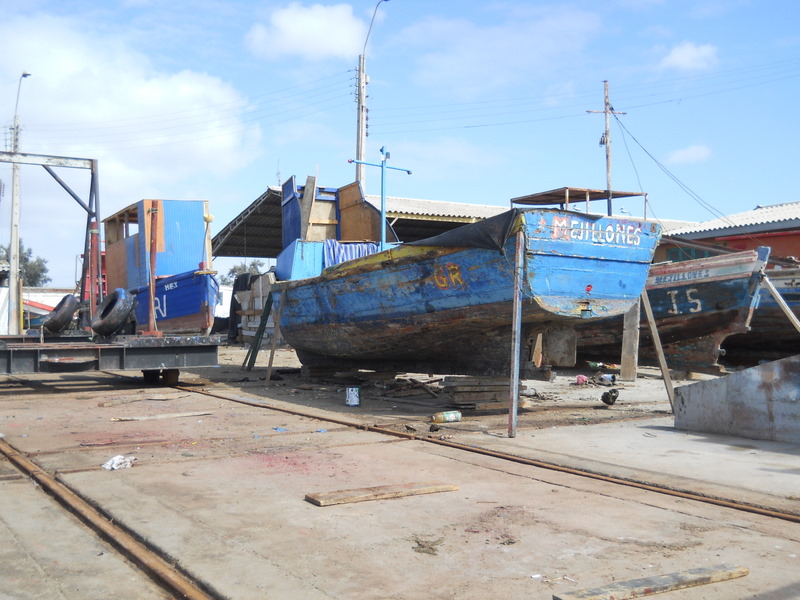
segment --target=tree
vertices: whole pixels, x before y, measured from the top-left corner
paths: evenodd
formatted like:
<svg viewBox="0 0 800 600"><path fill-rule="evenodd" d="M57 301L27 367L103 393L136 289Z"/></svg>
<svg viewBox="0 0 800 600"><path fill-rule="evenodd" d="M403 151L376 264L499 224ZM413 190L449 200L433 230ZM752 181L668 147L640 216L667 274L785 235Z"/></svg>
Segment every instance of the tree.
<svg viewBox="0 0 800 600"><path fill-rule="evenodd" d="M52 280L48 275L47 260L38 256L34 259L32 249L25 247L23 241L20 239L20 253L19 257L20 271L20 276L24 285L31 287L42 287ZM4 260L10 262L10 244L5 246L0 246L0 260Z"/></svg>
<svg viewBox="0 0 800 600"><path fill-rule="evenodd" d="M263 261L254 258L248 265L244 260L241 263L230 268L227 275L220 276L220 285L232 285L238 275L248 273L257 275L261 273L261 269L264 265Z"/></svg>

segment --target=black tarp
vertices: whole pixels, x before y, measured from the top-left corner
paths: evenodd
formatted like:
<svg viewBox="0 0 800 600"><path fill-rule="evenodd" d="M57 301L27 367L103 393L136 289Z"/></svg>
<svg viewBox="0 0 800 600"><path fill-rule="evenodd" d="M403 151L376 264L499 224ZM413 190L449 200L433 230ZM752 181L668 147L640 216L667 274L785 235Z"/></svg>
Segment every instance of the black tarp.
<svg viewBox="0 0 800 600"><path fill-rule="evenodd" d="M506 241L511 234L514 226L521 211L515 208L508 211L475 223L468 224L432 237L407 243L406 245L421 246L460 247L469 247L502 250Z"/></svg>

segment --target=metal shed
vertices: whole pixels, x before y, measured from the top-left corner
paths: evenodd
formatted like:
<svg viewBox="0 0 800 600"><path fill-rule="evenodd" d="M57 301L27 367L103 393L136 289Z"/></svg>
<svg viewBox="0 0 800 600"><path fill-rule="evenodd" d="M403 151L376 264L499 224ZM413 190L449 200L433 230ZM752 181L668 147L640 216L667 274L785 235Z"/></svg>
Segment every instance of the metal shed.
<svg viewBox="0 0 800 600"><path fill-rule="evenodd" d="M282 233L283 229L282 192L280 187L272 186L218 232L212 239L212 254L216 257L241 257L274 258L283 250ZM387 219L401 242L409 242L427 238L466 224L481 220L508 210L507 204L494 206L463 203L457 203L394 197L387 197ZM366 196L365 200L377 208L381 205L379 196ZM322 194L332 188L317 188ZM303 186L297 188L302 191Z"/></svg>

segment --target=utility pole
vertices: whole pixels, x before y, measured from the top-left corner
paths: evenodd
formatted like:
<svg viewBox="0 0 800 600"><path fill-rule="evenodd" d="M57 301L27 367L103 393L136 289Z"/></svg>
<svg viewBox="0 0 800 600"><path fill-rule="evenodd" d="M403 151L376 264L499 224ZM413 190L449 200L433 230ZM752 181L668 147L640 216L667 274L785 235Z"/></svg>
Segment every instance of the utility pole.
<svg viewBox="0 0 800 600"><path fill-rule="evenodd" d="M355 178L360 184L363 193L366 193L365 188L365 171L363 162L365 153L367 132L367 120L368 112L366 104L366 90L368 82L368 78L365 71L365 59L367 44L376 15L378 8L382 2L386 2L389 0L379 0L375 7L373 14L364 44L362 52L359 56L359 60L357 72L357 131L356 154L355 164L356 164Z"/></svg>
<svg viewBox="0 0 800 600"><path fill-rule="evenodd" d="M607 200L607 213L610 217L613 211L612 206L613 196L611 178L611 151L610 128L610 114L623 115L627 113L615 111L611 105L609 99L609 92L608 81L604 79L604 110L600 111L591 110L587 110L587 113L605 113L605 129L604 134L601 138L600 145L605 146L607 186L606 190L608 195Z"/></svg>
<svg viewBox="0 0 800 600"><path fill-rule="evenodd" d="M637 374L639 341L640 303L638 299L624 315L620 379L624 381L635 381ZM625 114L614 110L609 100L608 81L604 79L604 111L586 111L590 113L604 112L605 116L605 130L599 145L605 145L606 157L607 192L607 216L612 216L613 210L612 205L613 195L611 179L611 152L610 129L610 115ZM643 292L642 297L646 298L646 292Z"/></svg>
<svg viewBox="0 0 800 600"><path fill-rule="evenodd" d="M9 324L8 331L10 335L19 335L21 331L21 320L20 299L21 295L20 280L20 238L19 234L20 212L20 195L19 164L15 161L12 165L12 193L11 226L9 250L9 260L10 264L9 277ZM15 106L12 136L12 152L15 154L19 152L19 140L20 126L18 112L19 99L22 80L30 76L29 72L23 72L19 79Z"/></svg>

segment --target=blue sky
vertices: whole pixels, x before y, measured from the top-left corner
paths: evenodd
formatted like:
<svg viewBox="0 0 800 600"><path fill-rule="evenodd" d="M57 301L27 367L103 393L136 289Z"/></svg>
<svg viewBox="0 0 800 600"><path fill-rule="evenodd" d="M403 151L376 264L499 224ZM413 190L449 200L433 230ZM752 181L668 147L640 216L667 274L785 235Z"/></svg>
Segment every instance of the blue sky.
<svg viewBox="0 0 800 600"><path fill-rule="evenodd" d="M791 0L634 0L527 2L389 0L380 4L367 46L369 129L366 160L379 162L381 145L391 151L391 164L414 173L388 172L388 195L507 206L510 198L564 186L606 188L605 151L598 143L604 127L603 108L603 80L609 80L611 105L623 114L611 120L613 189L648 192L651 214L663 219L704 220L798 198L794 187L799 155L797 99L800 95L800 4ZM377 2L160 1L3 0L0 4L0 112L4 126L11 126L20 74L29 70L20 93L21 151L98 159L102 218L142 198L208 199L216 232L267 188L291 176L317 175L319 185L338 187L353 181L356 134L355 70ZM47 259L54 286L72 286L85 223L83 212L40 167L22 166L22 239L37 255ZM7 187L0 206L0 243L8 243L11 167L2 163L0 177ZM88 175L63 168L59 173L80 195L88 196ZM367 168L366 193L379 194L379 171ZM617 204L636 216L643 213L640 199ZM217 268L226 272L230 262L220 261Z"/></svg>

